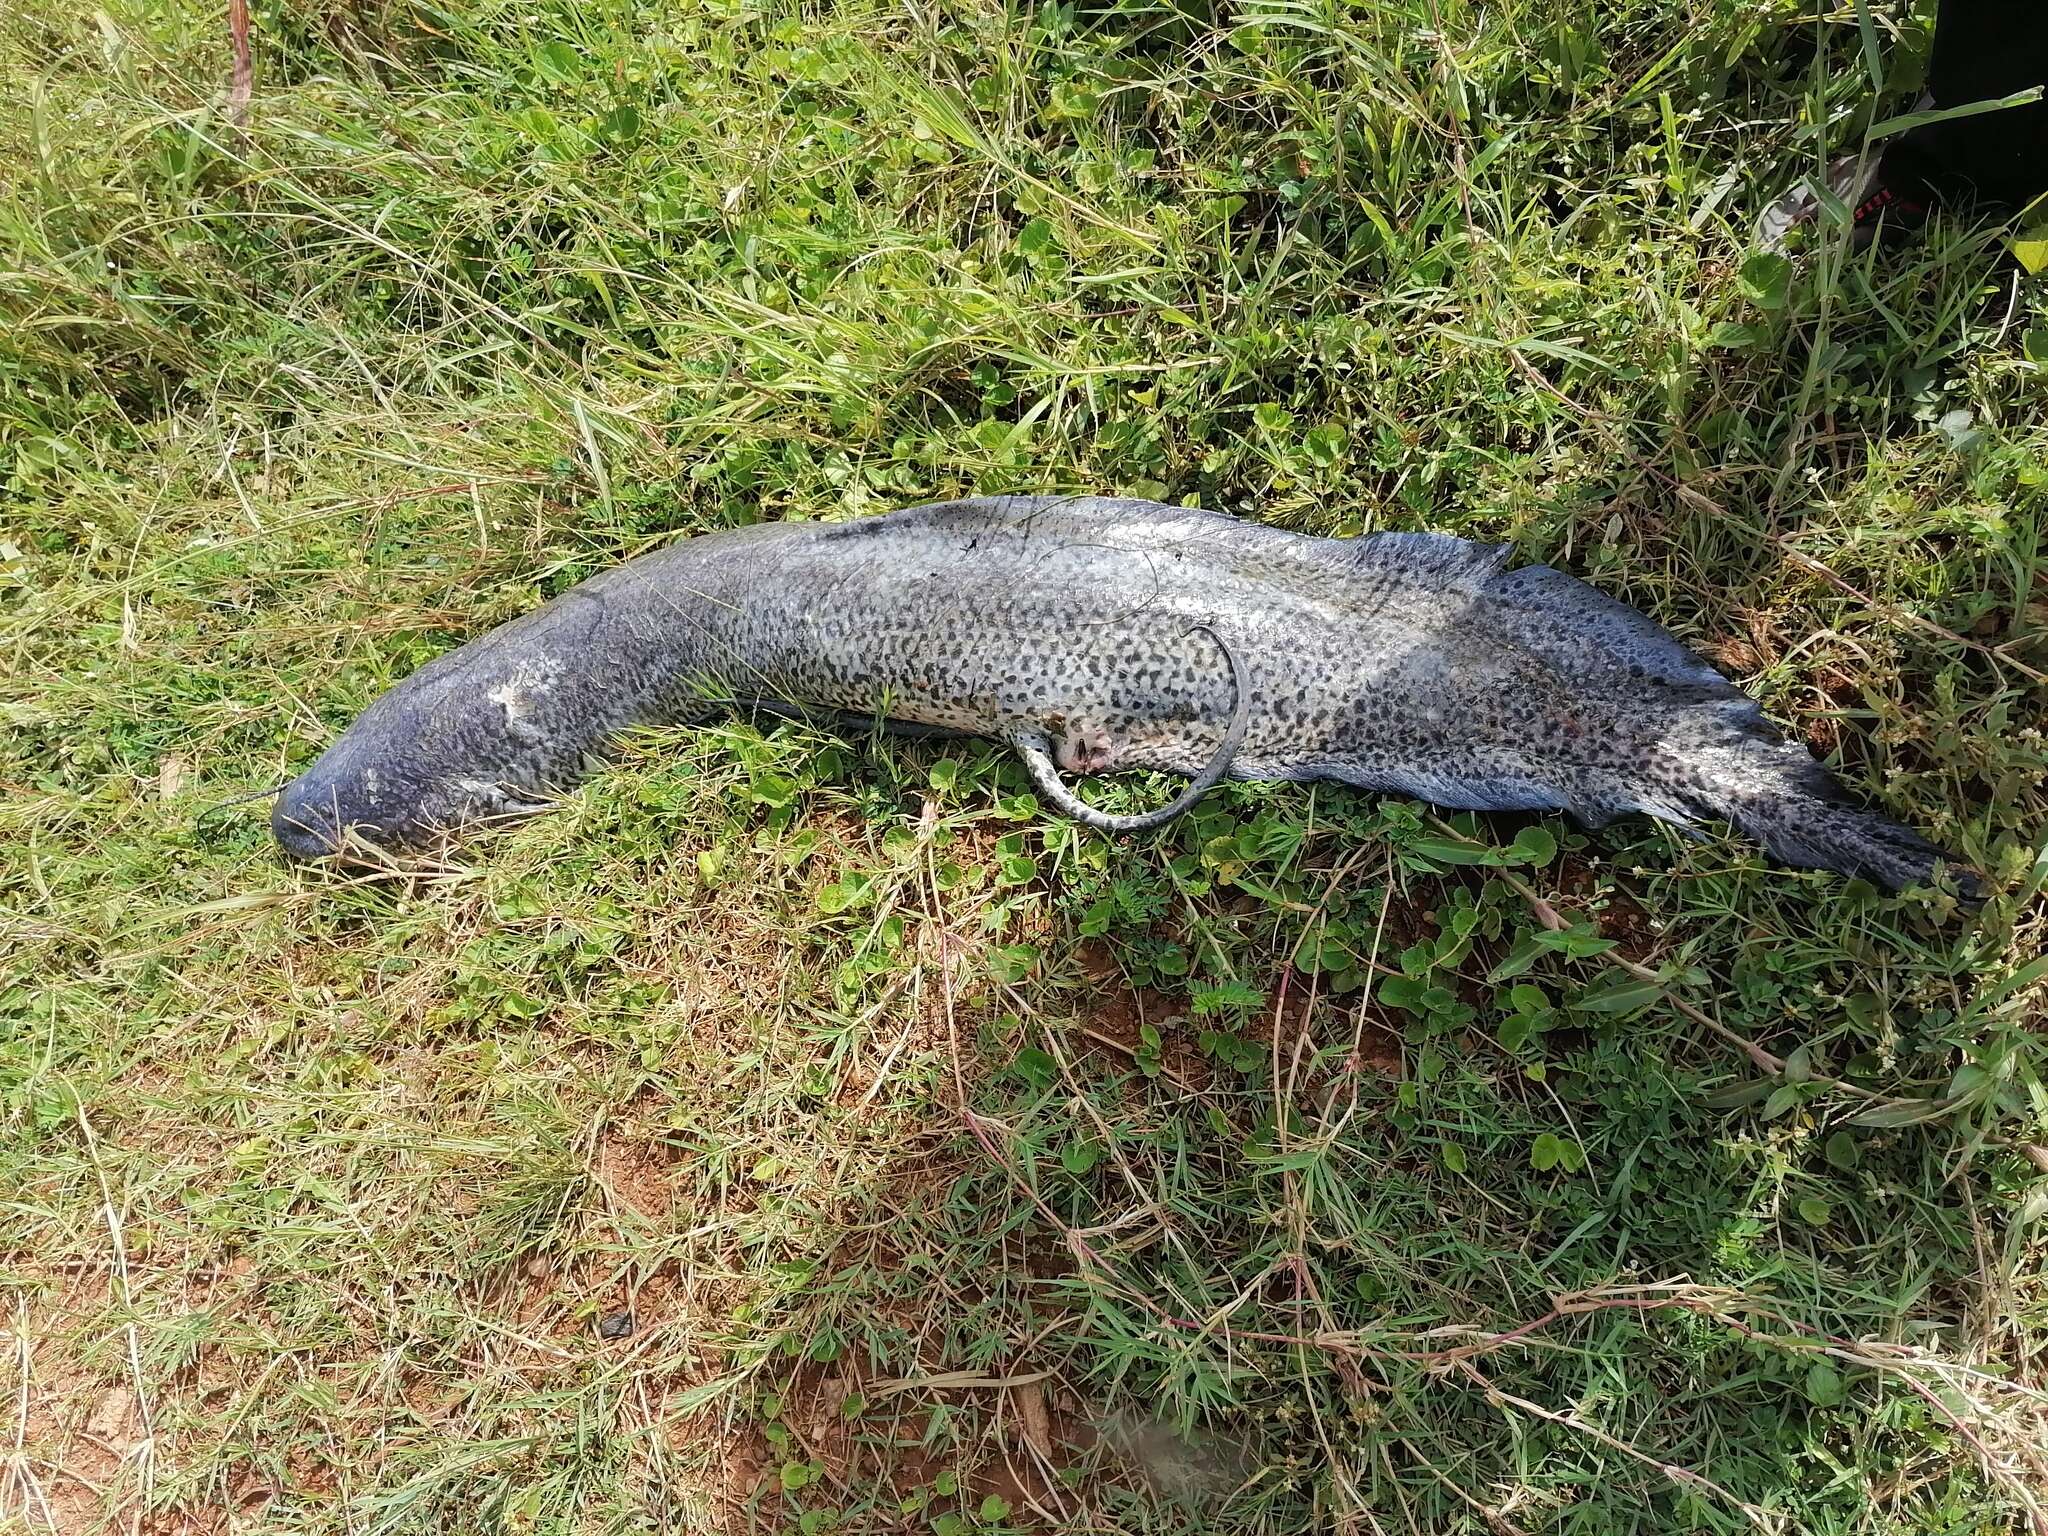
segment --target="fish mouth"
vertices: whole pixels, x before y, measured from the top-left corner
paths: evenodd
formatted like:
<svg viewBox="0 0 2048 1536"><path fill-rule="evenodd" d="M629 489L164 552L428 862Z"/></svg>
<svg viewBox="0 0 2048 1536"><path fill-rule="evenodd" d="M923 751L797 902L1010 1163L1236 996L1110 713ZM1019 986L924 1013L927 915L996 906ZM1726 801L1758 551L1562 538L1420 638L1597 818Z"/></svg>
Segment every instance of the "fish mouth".
<svg viewBox="0 0 2048 1536"><path fill-rule="evenodd" d="M339 850L339 838L327 831L295 822L286 822L273 812L272 829L276 842L291 862L314 862L333 857Z"/></svg>
<svg viewBox="0 0 2048 1536"><path fill-rule="evenodd" d="M334 859L400 846L408 840L403 827L394 827L381 818L346 814L344 798L334 781L308 774L283 788L272 805L270 823L274 838L290 862L310 862Z"/></svg>
<svg viewBox="0 0 2048 1536"><path fill-rule="evenodd" d="M339 809L338 797L301 777L283 788L272 805L270 824L275 840L288 858L296 862L316 861L336 856L347 839Z"/></svg>

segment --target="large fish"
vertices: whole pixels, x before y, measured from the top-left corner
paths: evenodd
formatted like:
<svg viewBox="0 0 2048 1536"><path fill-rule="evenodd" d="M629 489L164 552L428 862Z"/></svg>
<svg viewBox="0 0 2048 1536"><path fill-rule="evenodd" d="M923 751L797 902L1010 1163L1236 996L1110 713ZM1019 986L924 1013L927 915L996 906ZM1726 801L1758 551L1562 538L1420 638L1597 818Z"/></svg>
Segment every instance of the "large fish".
<svg viewBox="0 0 2048 1536"><path fill-rule="evenodd" d="M534 809L575 782L629 727L696 720L732 708L884 721L896 729L985 735L1015 747L1043 796L1063 813L1109 831L1139 830L1178 815L1219 778L1326 779L1465 809L1566 810L1590 827L1633 812L1679 824L1729 821L1787 863L1862 875L1892 889L1928 880L1947 854L1883 816L1853 807L1808 751L1767 725L1755 703L1649 619L1545 565L1507 570L1507 550L1437 534L1388 533L1349 541L1305 537L1198 510L1125 499L1016 497L947 502L849 522L764 525L692 538L587 580L531 613L443 655L377 700L275 804L272 824L283 847L301 858L343 853L356 843L413 846L442 831ZM1173 804L1142 816L1109 817L1078 799L1061 776L1149 768L1195 775Z"/></svg>

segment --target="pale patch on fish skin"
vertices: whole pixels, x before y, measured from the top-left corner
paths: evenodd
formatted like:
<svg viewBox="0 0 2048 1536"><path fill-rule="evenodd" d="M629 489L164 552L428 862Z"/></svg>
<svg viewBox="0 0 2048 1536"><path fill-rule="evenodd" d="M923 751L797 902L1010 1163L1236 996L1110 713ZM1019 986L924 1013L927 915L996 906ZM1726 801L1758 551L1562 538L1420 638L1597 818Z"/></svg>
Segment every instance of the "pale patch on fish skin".
<svg viewBox="0 0 2048 1536"><path fill-rule="evenodd" d="M506 681L486 693L486 699L502 708L506 733L515 741L531 743L541 738L542 727L534 718L535 707L554 689L560 669L554 658L545 652L522 658Z"/></svg>
<svg viewBox="0 0 2048 1536"><path fill-rule="evenodd" d="M528 816L544 808L549 803L545 796L526 792L501 780L489 780L472 776L460 776L448 782L447 788L460 799L439 807L435 813L423 819L421 826L451 826L482 820L494 821Z"/></svg>

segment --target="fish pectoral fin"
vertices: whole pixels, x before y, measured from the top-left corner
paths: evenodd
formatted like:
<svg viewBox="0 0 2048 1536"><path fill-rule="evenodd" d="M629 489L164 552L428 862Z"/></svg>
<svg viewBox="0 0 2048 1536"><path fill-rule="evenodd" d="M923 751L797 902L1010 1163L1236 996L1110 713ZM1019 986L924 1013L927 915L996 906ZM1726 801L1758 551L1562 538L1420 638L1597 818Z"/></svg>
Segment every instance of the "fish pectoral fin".
<svg viewBox="0 0 2048 1536"><path fill-rule="evenodd" d="M1021 758L1034 785L1063 815L1104 833L1134 833L1165 825L1192 809L1230 771L1248 729L1253 692L1248 671L1234 649L1211 626L1199 625L1217 644L1232 670L1234 696L1233 714L1225 737L1204 767L1172 802L1153 811L1135 815L1108 814L1084 803L1061 779L1049 735L1035 727L1014 728L1006 736Z"/></svg>

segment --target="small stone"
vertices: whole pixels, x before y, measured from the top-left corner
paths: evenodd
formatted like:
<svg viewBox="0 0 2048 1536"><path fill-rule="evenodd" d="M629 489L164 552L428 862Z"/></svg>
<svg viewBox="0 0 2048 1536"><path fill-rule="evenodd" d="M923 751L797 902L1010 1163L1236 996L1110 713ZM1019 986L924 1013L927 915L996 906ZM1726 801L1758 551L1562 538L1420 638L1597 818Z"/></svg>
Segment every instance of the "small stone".
<svg viewBox="0 0 2048 1536"><path fill-rule="evenodd" d="M635 1329L635 1320L632 1312L619 1312L605 1316L599 1321L597 1330L600 1337L607 1341L615 1341L629 1336Z"/></svg>

